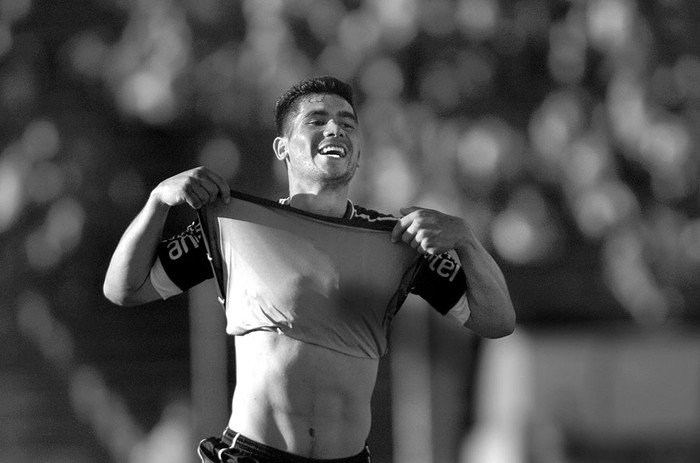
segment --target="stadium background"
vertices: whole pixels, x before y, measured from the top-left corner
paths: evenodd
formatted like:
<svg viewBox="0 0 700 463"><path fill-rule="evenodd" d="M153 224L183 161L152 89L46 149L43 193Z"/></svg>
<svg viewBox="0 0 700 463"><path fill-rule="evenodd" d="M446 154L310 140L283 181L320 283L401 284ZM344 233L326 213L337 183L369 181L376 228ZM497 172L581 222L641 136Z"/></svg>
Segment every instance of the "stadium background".
<svg viewBox="0 0 700 463"><path fill-rule="evenodd" d="M378 386L372 444L379 462L696 462L700 456L700 184L700 4L692 0L247 0L0 0L0 462L192 462L197 438L220 432L232 377L220 364L229 343L217 327L217 308L207 309L207 289L144 308L118 308L105 301L100 290L108 259L121 233L162 178L202 163L218 170L236 189L271 198L285 194L284 172L271 156L272 106L278 94L301 77L331 73L355 85L367 145L352 195L358 203L395 213L405 204L417 204L463 215L502 265L518 312L518 333L504 340L485 343L446 323L414 300L400 316ZM171 229L193 218L183 209L172 216Z"/></svg>

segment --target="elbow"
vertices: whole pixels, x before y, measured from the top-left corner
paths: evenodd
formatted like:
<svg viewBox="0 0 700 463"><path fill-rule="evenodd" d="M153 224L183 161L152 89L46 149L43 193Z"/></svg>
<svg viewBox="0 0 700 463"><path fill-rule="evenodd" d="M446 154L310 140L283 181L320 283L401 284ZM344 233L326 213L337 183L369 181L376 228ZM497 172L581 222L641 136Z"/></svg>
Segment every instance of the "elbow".
<svg viewBox="0 0 700 463"><path fill-rule="evenodd" d="M121 306L127 306L127 299L124 293L116 289L107 282L103 283L103 294L107 300L116 305Z"/></svg>
<svg viewBox="0 0 700 463"><path fill-rule="evenodd" d="M490 339L497 339L506 337L510 335L514 332L515 328L515 323L511 324L504 324L496 325L485 328L481 330L478 334L485 338Z"/></svg>
<svg viewBox="0 0 700 463"><path fill-rule="evenodd" d="M479 320L472 320L470 328L482 337L490 339L499 339L510 335L515 331L516 321L516 316L512 305L508 305L505 309L493 312L486 318L482 318Z"/></svg>
<svg viewBox="0 0 700 463"><path fill-rule="evenodd" d="M107 300L116 305L124 307L132 306L136 304L130 296L129 292L123 289L112 284L107 280L103 283L103 294Z"/></svg>
<svg viewBox="0 0 700 463"><path fill-rule="evenodd" d="M503 323L488 330L483 336L492 339L497 339L509 336L515 331L515 323L514 321L511 323Z"/></svg>
<svg viewBox="0 0 700 463"><path fill-rule="evenodd" d="M509 304L505 310L501 314L501 315L491 327L488 334L490 339L496 339L505 337L510 335L515 331L516 319L514 308Z"/></svg>
<svg viewBox="0 0 700 463"><path fill-rule="evenodd" d="M506 310L505 310L503 318L501 322L501 330L498 337L504 337L510 335L515 331L516 321L516 316L514 308L512 304L513 303L509 303Z"/></svg>

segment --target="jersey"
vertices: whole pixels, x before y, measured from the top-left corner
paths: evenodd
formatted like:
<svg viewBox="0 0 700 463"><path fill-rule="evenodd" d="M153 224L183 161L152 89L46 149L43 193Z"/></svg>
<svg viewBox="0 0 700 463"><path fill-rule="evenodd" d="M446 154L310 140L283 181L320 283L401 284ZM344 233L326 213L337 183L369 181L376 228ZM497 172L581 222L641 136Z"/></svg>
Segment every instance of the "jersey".
<svg viewBox="0 0 700 463"><path fill-rule="evenodd" d="M184 233L163 242L159 254L162 270L183 291L205 278L215 276L220 300L226 312L228 334L239 335L258 330L276 331L289 337L358 357L379 358L387 352L389 326L410 292L420 295L441 313L451 313L464 323L469 313L466 298L466 279L459 263L447 254L440 256L422 256L405 243L392 243L390 237L397 218L348 203L347 217L337 219L308 213L277 202L233 192L230 204L219 202L208 205L199 211L200 220Z"/></svg>

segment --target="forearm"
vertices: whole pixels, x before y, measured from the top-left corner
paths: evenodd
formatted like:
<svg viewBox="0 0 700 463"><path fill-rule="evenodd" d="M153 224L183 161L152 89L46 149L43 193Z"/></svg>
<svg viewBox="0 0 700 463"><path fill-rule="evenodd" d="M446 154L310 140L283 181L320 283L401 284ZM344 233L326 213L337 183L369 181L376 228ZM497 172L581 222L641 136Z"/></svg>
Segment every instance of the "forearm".
<svg viewBox="0 0 700 463"><path fill-rule="evenodd" d="M114 303L121 305L130 305L145 302L154 298L152 294L141 298L136 296L143 287L149 277L150 270L154 262L158 245L161 239L163 229L169 210L169 206L163 203L152 193L144 207L125 231L116 248L111 260L107 271L103 288L105 296Z"/></svg>
<svg viewBox="0 0 700 463"><path fill-rule="evenodd" d="M475 238L461 243L455 250L459 256L467 281L467 299L471 313L466 326L478 334L488 338L497 338L509 335L513 332L515 325L515 313L504 276L494 259Z"/></svg>

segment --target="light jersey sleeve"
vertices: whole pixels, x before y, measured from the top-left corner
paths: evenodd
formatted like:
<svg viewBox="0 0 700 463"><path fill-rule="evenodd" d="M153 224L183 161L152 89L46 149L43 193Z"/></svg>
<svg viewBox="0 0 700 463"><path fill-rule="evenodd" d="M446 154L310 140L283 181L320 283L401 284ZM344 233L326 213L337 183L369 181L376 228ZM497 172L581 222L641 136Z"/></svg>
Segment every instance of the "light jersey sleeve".
<svg viewBox="0 0 700 463"><path fill-rule="evenodd" d="M160 257L157 257L150 271L150 280L154 288L161 297L163 299L167 299L171 297L182 293L184 291L176 285L168 275L164 268Z"/></svg>

